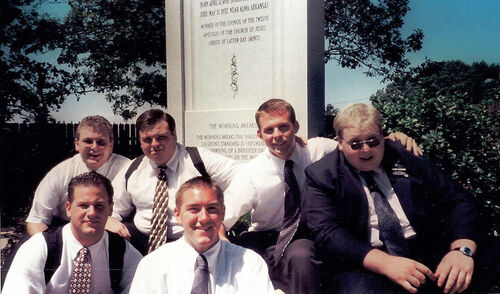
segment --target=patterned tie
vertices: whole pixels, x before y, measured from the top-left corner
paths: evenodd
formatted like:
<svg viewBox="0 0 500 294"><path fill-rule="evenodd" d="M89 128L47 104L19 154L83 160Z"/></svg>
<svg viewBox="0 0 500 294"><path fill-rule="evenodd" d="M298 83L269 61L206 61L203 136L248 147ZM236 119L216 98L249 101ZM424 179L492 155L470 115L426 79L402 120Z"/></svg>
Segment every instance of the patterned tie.
<svg viewBox="0 0 500 294"><path fill-rule="evenodd" d="M407 242L405 238L398 218L384 194L380 190L373 177L373 172L361 172L366 181L374 202L375 210L378 220L378 225L380 234L380 238L390 254L401 256L407 256L408 251Z"/></svg>
<svg viewBox="0 0 500 294"><path fill-rule="evenodd" d="M160 170L156 187L153 205L153 210L152 223L149 240L149 248L148 253L153 251L166 242L167 238L167 227L166 223L167 219L168 199L168 191L166 171L166 165L158 166Z"/></svg>
<svg viewBox="0 0 500 294"><path fill-rule="evenodd" d="M73 270L70 281L69 294L84 293L90 293L91 277L91 270L90 253L87 247L83 247L78 253L77 258L73 262Z"/></svg>
<svg viewBox="0 0 500 294"><path fill-rule="evenodd" d="M208 294L209 274L209 270L207 260L203 254L199 254L196 260L195 272L191 294Z"/></svg>
<svg viewBox="0 0 500 294"><path fill-rule="evenodd" d="M274 267L278 264L282 256L285 249L292 239L298 228L300 217L300 190L295 176L293 172L293 161L288 159L285 163L284 173L285 187L285 191L284 216L281 230L278 237L274 253Z"/></svg>

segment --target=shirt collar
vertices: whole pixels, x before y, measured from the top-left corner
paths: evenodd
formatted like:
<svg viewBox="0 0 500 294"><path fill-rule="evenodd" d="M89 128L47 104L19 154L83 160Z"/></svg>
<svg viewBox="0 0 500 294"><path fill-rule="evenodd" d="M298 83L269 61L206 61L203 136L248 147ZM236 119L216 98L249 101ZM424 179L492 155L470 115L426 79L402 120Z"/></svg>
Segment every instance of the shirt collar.
<svg viewBox="0 0 500 294"><path fill-rule="evenodd" d="M371 172L373 172L378 175L382 175L384 174L384 170L382 166L380 165ZM358 174L358 175L362 172L356 169L356 171Z"/></svg>
<svg viewBox="0 0 500 294"><path fill-rule="evenodd" d="M76 239L71 230L71 222L63 229L63 233L67 235L66 240L68 240L68 248L70 253L73 258L77 258L76 257L78 253L84 246ZM88 247L92 261L92 256L98 256L96 255L107 247L107 240L108 240L106 231L105 230L102 236L95 244Z"/></svg>
<svg viewBox="0 0 500 294"><path fill-rule="evenodd" d="M111 157L114 154L112 153L111 152L110 156L106 162L100 167L96 170L95 171L96 172L102 175L106 174L106 171L108 168ZM78 158L79 158L80 162L88 172L89 172L93 171L93 170L86 165L82 158L80 154L77 154Z"/></svg>
<svg viewBox="0 0 500 294"><path fill-rule="evenodd" d="M265 150L267 156L271 161L276 170L283 174L284 171L284 167L286 160L280 158L271 153L267 147ZM289 159L290 160L294 161L294 166L298 163L300 162L299 157L298 144L295 141L295 147L293 152Z"/></svg>
<svg viewBox="0 0 500 294"><path fill-rule="evenodd" d="M219 239L211 248L206 251L202 253L205 257L207 260L209 268L210 273L211 273L215 276L217 261L218 255L221 248L221 240ZM187 249L189 253L188 254L193 257L191 258L193 266L193 271L196 261L196 259L200 253L195 250L192 246L188 244L185 238L186 237L182 237L183 241L188 248Z"/></svg>

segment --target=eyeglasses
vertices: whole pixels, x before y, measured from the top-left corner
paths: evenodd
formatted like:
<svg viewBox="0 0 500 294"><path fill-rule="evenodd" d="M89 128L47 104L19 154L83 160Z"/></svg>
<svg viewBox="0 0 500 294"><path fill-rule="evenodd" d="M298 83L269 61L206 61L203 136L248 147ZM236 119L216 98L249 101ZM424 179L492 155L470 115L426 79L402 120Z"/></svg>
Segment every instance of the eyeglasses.
<svg viewBox="0 0 500 294"><path fill-rule="evenodd" d="M377 138L371 138L371 139L359 141L356 141L352 142L349 144L353 151L354 150L359 150L363 148L363 144L365 144L369 147L372 148L377 146L381 143L380 142Z"/></svg>
<svg viewBox="0 0 500 294"><path fill-rule="evenodd" d="M81 141L86 145L89 146L94 144L94 141L98 146L103 147L101 146L105 146L109 143L105 140L101 139L96 139L96 140L88 138L86 138Z"/></svg>

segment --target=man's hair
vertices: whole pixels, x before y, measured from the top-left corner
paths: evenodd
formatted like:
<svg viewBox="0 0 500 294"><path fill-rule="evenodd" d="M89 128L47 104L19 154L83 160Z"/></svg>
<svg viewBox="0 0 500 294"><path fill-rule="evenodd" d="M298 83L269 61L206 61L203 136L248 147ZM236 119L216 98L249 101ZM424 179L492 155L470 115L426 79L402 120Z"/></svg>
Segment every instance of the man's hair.
<svg viewBox="0 0 500 294"><path fill-rule="evenodd" d="M108 136L111 142L112 142L114 137L113 134L113 128L111 123L105 118L99 115L94 115L92 116L88 116L83 118L79 124L75 132L74 137L78 139L80 138L80 132L83 127L87 127L99 132Z"/></svg>
<svg viewBox="0 0 500 294"><path fill-rule="evenodd" d="M175 121L173 117L169 114L159 109L150 109L141 114L137 119L136 122L137 134L141 131L145 131L149 129L162 120L166 121L168 125L169 131L173 134L175 130Z"/></svg>
<svg viewBox="0 0 500 294"><path fill-rule="evenodd" d="M190 179L181 185L177 192L175 196L176 204L176 208L180 208L182 204L181 198L184 193L188 190L196 188L205 188L212 189L216 194L218 203L221 205L224 205L224 197L223 192L216 182L207 177L199 176Z"/></svg>
<svg viewBox="0 0 500 294"><path fill-rule="evenodd" d="M292 124L295 123L296 119L295 113L294 109L291 104L286 101L282 99L272 98L274 99L270 99L265 102L260 106L255 114L255 118L257 125L260 130L259 119L263 112L264 113L268 113L268 114L275 111L286 111L289 115L289 120Z"/></svg>
<svg viewBox="0 0 500 294"><path fill-rule="evenodd" d="M336 134L340 137L342 137L343 130L348 127L361 125L368 123L374 123L382 133L382 118L380 114L376 108L371 105L360 103L352 103L343 108L336 116L333 123Z"/></svg>
<svg viewBox="0 0 500 294"><path fill-rule="evenodd" d="M74 192L76 187L83 187L92 186L100 188L105 190L108 196L108 203L111 203L113 198L113 188L111 183L109 179L102 175L94 171L90 171L76 176L71 179L68 188L68 201L72 204Z"/></svg>

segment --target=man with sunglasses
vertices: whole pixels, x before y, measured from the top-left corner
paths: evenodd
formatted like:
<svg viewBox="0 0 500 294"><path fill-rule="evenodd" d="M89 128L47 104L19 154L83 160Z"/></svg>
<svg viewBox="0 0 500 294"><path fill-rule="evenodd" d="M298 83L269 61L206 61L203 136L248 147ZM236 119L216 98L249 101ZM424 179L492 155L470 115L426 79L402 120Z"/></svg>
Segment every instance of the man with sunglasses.
<svg viewBox="0 0 500 294"><path fill-rule="evenodd" d="M259 138L263 140L267 148L255 158L247 163L237 174L226 191L226 218L224 222L227 229L231 228L240 217L251 210L251 221L250 228L232 241L239 245L252 249L263 256L269 266L271 277L276 288L280 288L286 293L322 293L320 262L316 257L313 242L308 239L308 235L304 225L298 222L300 218L300 205L304 198L303 190L305 181L304 170L309 164L316 161L337 148L337 141L325 138L317 138L309 139L306 146L302 146L296 142L296 134L299 129L299 123L296 119L294 108L283 99L269 99L261 105L255 115L256 122L258 127L257 134ZM292 217L296 229L288 240L284 237L289 227L283 224L288 222L286 206L291 202L288 191L293 190L287 182L290 169L296 182L296 193L299 210L297 214ZM397 137L413 148L416 153L420 151L413 145L414 141L403 134L399 133Z"/></svg>
<svg viewBox="0 0 500 294"><path fill-rule="evenodd" d="M399 293L403 289L412 293L425 291L450 293L461 292L468 288L473 277L478 236L478 213L470 194L456 185L436 166L423 157L416 157L382 136L382 119L379 113L373 106L358 103L347 106L337 114L334 123L339 148L306 168L306 200L304 211L308 227L314 238L316 247L327 264L335 273L333 285L337 293Z"/></svg>

